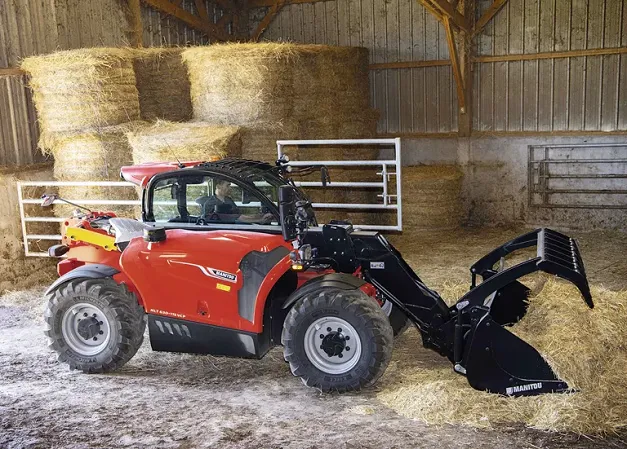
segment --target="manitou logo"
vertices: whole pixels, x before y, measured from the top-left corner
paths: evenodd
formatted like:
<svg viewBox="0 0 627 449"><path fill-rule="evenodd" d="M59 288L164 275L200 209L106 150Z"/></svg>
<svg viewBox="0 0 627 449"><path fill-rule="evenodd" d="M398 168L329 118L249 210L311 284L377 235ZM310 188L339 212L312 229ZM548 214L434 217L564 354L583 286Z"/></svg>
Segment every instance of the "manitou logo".
<svg viewBox="0 0 627 449"><path fill-rule="evenodd" d="M508 387L506 389L506 394L508 395L512 395L518 393L530 391L535 390L542 389L542 384L543 383L539 382L537 383L527 384L518 386Z"/></svg>
<svg viewBox="0 0 627 449"><path fill-rule="evenodd" d="M174 260L170 260L169 263L174 264L179 264L197 267L206 276L224 280L228 281L232 283L237 283L237 275L227 272L213 268L191 263Z"/></svg>

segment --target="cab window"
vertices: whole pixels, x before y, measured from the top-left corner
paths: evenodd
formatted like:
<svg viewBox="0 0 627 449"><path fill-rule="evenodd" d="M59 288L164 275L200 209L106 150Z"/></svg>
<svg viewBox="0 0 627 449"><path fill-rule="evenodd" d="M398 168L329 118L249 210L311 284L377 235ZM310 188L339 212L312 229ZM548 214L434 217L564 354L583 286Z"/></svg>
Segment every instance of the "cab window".
<svg viewBox="0 0 627 449"><path fill-rule="evenodd" d="M183 223L203 225L212 224L248 224L267 225L274 224L278 226L278 219L264 201L259 197L257 192L252 192L238 184L218 175L191 176L187 175L161 179L152 186L152 219L157 222ZM276 201L276 189L269 185L259 185L255 183L261 193L272 202Z"/></svg>

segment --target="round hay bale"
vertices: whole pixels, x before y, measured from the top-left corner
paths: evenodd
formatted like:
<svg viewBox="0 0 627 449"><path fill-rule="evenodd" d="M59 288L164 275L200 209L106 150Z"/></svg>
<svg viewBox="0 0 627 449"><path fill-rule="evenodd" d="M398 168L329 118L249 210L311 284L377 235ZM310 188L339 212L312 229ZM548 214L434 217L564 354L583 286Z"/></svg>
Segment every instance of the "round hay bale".
<svg viewBox="0 0 627 449"><path fill-rule="evenodd" d="M132 151L126 135L129 131L148 126L143 122L136 122L128 124L79 133L71 133L57 134L48 141L55 159L54 178L60 181L119 181L120 167L133 164ZM70 201L75 200L79 205L83 199L137 200L138 196L134 189L117 187L89 186L80 187L70 186L59 186L59 194ZM95 206L96 209L108 209L125 216L135 216L132 206L104 206ZM70 214L75 207L62 205L55 205L55 212L59 216L64 217Z"/></svg>
<svg viewBox="0 0 627 449"><path fill-rule="evenodd" d="M47 151L45 136L50 133L74 131L90 128L115 125L140 119L138 94L132 60L132 53L129 49L109 48L93 48L64 51L42 56L35 56L24 59L20 67L30 75L30 85L34 93L33 98L37 111L44 144L43 150Z"/></svg>
<svg viewBox="0 0 627 449"><path fill-rule="evenodd" d="M133 163L138 164L149 162L172 161L207 161L221 159L227 157L240 157L242 152L240 128L234 127L212 125L200 122L178 123L160 121L152 126L128 133L127 136L132 152Z"/></svg>
<svg viewBox="0 0 627 449"><path fill-rule="evenodd" d="M403 224L406 231L426 229L449 229L461 226L463 219L463 208L461 202L461 186L463 173L459 167L448 165L425 165L423 166L403 167L402 172Z"/></svg>
<svg viewBox="0 0 627 449"><path fill-rule="evenodd" d="M175 48L153 47L153 48L133 49L133 65L135 72L137 89L139 94L140 115L143 120L150 120L161 119L173 121L186 121L192 119L192 109L190 93L190 85L186 69L181 56L182 48Z"/></svg>
<svg viewBox="0 0 627 449"><path fill-rule="evenodd" d="M374 129L372 118L377 116L369 107L368 62L368 51L362 48L284 43L260 43L256 44L224 44L192 48L184 51L182 55L190 74L192 102L195 118L215 123L243 126L262 130L279 129L283 136L296 128L296 138L313 138L367 137Z"/></svg>

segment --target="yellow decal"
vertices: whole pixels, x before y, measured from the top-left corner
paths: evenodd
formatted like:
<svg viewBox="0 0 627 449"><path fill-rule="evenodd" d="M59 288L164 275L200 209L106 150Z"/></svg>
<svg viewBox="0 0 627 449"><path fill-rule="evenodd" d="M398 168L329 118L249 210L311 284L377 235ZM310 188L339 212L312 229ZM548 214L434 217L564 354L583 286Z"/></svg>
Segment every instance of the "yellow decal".
<svg viewBox="0 0 627 449"><path fill-rule="evenodd" d="M117 250L115 243L115 238L109 235L81 228L73 227L66 227L65 234L66 238L71 241L80 241L101 247L108 251L113 251Z"/></svg>
<svg viewBox="0 0 627 449"><path fill-rule="evenodd" d="M222 290L228 292L230 292L231 288L232 287L224 284L218 283L217 282L216 287L218 290Z"/></svg>

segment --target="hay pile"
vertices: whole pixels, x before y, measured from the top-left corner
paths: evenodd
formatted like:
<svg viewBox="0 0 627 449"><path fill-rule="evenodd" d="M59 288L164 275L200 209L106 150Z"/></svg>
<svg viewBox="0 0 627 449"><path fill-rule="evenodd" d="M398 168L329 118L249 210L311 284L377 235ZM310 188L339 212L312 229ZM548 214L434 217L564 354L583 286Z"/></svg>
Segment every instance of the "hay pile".
<svg viewBox="0 0 627 449"><path fill-rule="evenodd" d="M30 84L34 92L33 96L44 141L47 134L110 126L140 119L139 101L132 61L132 54L128 49L112 48L91 48L58 52L50 55L27 57L20 66L30 75Z"/></svg>
<svg viewBox="0 0 627 449"><path fill-rule="evenodd" d="M138 121L122 125L81 132L57 134L47 142L51 153L55 158L54 177L60 181L120 181L120 167L133 164L132 150L128 142L127 133L141 129L147 125L143 122ZM138 200L137 193L132 189L117 187L109 187L91 186L85 187L59 186L59 194L68 200L99 199ZM60 216L66 216L74 209L69 206L57 205L54 210ZM124 215L134 215L129 206L107 207ZM95 206L99 209L108 208L104 206Z"/></svg>
<svg viewBox="0 0 627 449"><path fill-rule="evenodd" d="M523 423L531 427L555 431L569 431L585 434L609 434L627 427L627 379L624 374L627 369L627 292L613 292L600 287L593 287L592 292L596 305L595 309L589 310L573 285L562 281L549 279L531 300L529 311L523 320L512 328L513 332L534 346L540 351L558 375L580 391L569 394L553 394L524 398L509 398L478 391L471 388L464 377L453 373L450 363L431 351L418 349L420 345L416 332L406 337L415 341L404 354L397 354L381 384L382 388L378 395L380 400L403 415L434 424L454 423L480 427L488 427L504 423ZM447 290L460 295L466 288L451 285Z"/></svg>
<svg viewBox="0 0 627 449"><path fill-rule="evenodd" d="M35 257L25 258L22 236L16 182L21 181L31 181L50 180L52 176L52 164L37 164L38 165L0 169L0 195L3 199L0 205L0 232L1 236L0 269L2 276L0 280L0 293L12 289L28 288L51 280L55 272L55 262L48 259ZM27 223L27 233L32 234L59 234L59 223ZM51 209L45 209L37 205L25 205L25 216L51 216ZM56 242L43 240L29 242L31 251L43 251ZM23 191L25 198L39 198L46 190L45 188L25 187Z"/></svg>
<svg viewBox="0 0 627 449"><path fill-rule="evenodd" d="M403 167L402 172L403 225L405 230L409 232L426 229L452 229L461 226L463 219L463 208L461 202L461 188L463 172L456 166L448 165L426 165L422 166Z"/></svg>
<svg viewBox="0 0 627 449"><path fill-rule="evenodd" d="M202 122L176 123L159 121L152 126L134 131L127 134L132 153L133 163L138 164L147 162L170 161L204 161L215 160L227 157L241 157L241 137L239 127L211 125Z"/></svg>
<svg viewBox="0 0 627 449"><path fill-rule="evenodd" d="M192 119L192 110L190 94L190 86L186 68L181 57L182 48L173 48L155 47L143 49L133 49L133 64L139 96L141 120L150 120L161 119L175 121L186 121Z"/></svg>
<svg viewBox="0 0 627 449"><path fill-rule="evenodd" d="M369 109L368 56L366 49L283 43L263 43L259 44L228 44L191 48L184 51L183 56L190 75L192 103L195 118L212 123L244 127L242 139L242 157L273 162L276 158L276 139L349 138L369 137L376 132L376 113Z"/></svg>

